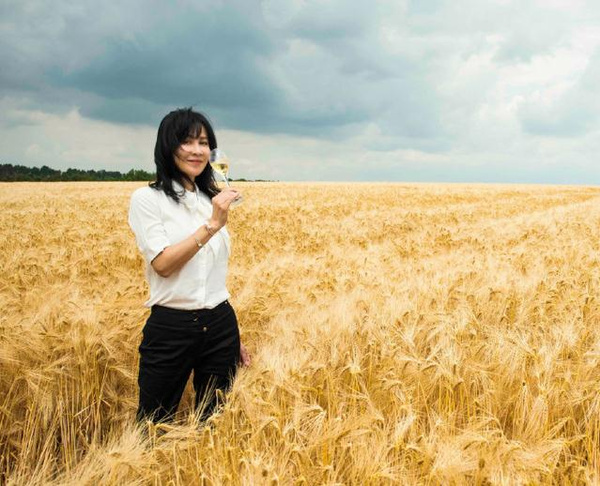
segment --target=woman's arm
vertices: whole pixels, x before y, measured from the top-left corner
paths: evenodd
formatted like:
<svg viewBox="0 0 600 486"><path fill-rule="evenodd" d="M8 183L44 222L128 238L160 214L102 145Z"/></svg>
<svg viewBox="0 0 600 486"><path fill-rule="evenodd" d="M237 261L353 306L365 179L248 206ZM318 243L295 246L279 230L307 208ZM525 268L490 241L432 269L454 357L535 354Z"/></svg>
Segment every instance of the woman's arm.
<svg viewBox="0 0 600 486"><path fill-rule="evenodd" d="M203 245L207 243L214 233L222 228L226 223L229 209L231 202L239 196L239 191L229 188L225 188L218 195L212 198L213 212L208 224L211 228L210 232L204 224L191 235L178 243L168 246L158 255L152 260L151 264L154 270L162 277L167 278L186 264L199 250L198 242Z"/></svg>
<svg viewBox="0 0 600 486"><path fill-rule="evenodd" d="M161 277L166 278L179 269L193 257L199 250L198 242L204 246L212 236L211 232L218 231L219 228L209 222L208 224L211 228L210 233L205 224L197 229L192 235L176 244L168 246L158 255L152 260L151 264L153 268Z"/></svg>

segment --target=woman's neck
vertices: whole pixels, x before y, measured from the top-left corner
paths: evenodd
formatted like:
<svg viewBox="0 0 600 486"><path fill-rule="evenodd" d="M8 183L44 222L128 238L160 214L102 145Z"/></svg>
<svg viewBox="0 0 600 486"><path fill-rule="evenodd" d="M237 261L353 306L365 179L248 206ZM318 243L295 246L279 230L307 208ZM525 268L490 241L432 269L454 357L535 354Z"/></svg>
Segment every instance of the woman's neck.
<svg viewBox="0 0 600 486"><path fill-rule="evenodd" d="M185 190L193 192L195 192L195 184L191 183L186 179L182 179L182 184Z"/></svg>

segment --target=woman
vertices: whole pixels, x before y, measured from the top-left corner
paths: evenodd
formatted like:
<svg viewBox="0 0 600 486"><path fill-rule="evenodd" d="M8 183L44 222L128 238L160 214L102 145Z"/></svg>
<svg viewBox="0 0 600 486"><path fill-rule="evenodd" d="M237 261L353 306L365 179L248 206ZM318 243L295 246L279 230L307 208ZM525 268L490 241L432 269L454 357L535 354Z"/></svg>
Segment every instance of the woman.
<svg viewBox="0 0 600 486"><path fill-rule="evenodd" d="M192 371L196 398L195 402L204 420L214 411L219 394L230 387L238 363L249 366L250 358L240 339L236 316L228 300L230 296L225 285L230 244L226 224L230 205L240 194L233 188L217 189L209 161L210 151L217 146L214 132L206 117L190 108L171 111L159 125L155 149L156 181L135 191L131 197L129 223L135 235L137 244L146 261L146 276L150 289L150 299L144 304L152 310L144 328L140 351L138 420L162 420L171 418L176 411L188 379Z"/></svg>

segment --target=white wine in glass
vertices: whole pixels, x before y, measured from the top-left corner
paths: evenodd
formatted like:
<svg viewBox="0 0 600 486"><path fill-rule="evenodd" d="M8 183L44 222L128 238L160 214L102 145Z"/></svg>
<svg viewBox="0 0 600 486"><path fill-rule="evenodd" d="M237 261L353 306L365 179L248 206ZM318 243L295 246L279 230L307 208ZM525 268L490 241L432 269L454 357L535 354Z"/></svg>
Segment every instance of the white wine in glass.
<svg viewBox="0 0 600 486"><path fill-rule="evenodd" d="M214 172L220 175L223 179L228 188L230 186L228 178L229 170L229 160L227 156L223 150L216 148L211 150L210 157L210 164ZM241 203L243 199L240 194L231 204L231 206L235 206Z"/></svg>

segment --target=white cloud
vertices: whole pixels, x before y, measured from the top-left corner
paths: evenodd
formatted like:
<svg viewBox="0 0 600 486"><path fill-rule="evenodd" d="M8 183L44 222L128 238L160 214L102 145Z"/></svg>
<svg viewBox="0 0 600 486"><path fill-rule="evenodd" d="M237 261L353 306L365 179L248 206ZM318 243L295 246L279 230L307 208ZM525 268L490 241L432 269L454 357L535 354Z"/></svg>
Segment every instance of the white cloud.
<svg viewBox="0 0 600 486"><path fill-rule="evenodd" d="M4 118L10 122L0 132L0 146L4 147L2 163L8 163L35 166L47 165L55 169L78 168L87 169L91 168L126 171L132 168L154 169L152 154L155 134L155 129L144 126L120 125L83 118L75 108L65 115L36 111L8 109L4 111Z"/></svg>

